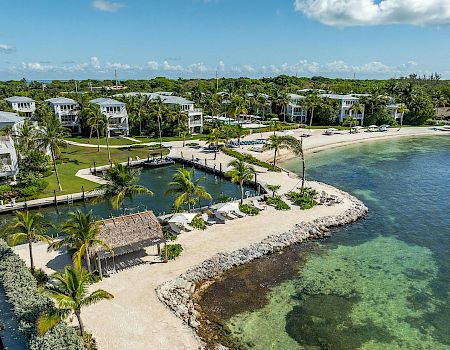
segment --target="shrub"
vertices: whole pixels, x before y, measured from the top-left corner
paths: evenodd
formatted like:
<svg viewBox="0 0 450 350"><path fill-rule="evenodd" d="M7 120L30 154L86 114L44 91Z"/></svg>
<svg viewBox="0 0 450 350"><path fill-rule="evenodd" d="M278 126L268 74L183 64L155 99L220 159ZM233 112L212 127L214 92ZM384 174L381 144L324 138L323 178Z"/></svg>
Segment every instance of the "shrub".
<svg viewBox="0 0 450 350"><path fill-rule="evenodd" d="M270 164L266 162L260 160L249 154L243 153L224 147L223 146L222 150L225 154L247 163L265 168L271 171L273 171L273 165ZM278 166L275 170L276 172L280 172L281 170Z"/></svg>
<svg viewBox="0 0 450 350"><path fill-rule="evenodd" d="M198 215L192 220L191 225L193 227L200 230L206 230L207 226L204 220Z"/></svg>
<svg viewBox="0 0 450 350"><path fill-rule="evenodd" d="M163 227L163 236L165 240L175 241L177 239L177 235L175 234L166 227Z"/></svg>
<svg viewBox="0 0 450 350"><path fill-rule="evenodd" d="M40 268L36 268L33 275L37 282L37 285L40 286L44 285L48 282L49 278L47 274L41 269Z"/></svg>
<svg viewBox="0 0 450 350"><path fill-rule="evenodd" d="M255 215L259 214L259 210L254 207L254 206L247 204L242 204L244 205L240 205L239 210L240 208L240 211L248 215Z"/></svg>
<svg viewBox="0 0 450 350"><path fill-rule="evenodd" d="M289 210L290 208L290 207L287 203L282 200L280 196L276 196L274 197L269 197L266 199L266 203L269 205L274 206L276 210Z"/></svg>
<svg viewBox="0 0 450 350"><path fill-rule="evenodd" d="M304 188L304 189L298 192L292 191L287 194L287 196L294 204L300 206L301 210L309 209L313 207L317 204L315 200L314 201L314 197L317 193L318 192L311 188Z"/></svg>
<svg viewBox="0 0 450 350"><path fill-rule="evenodd" d="M47 297L38 292L37 282L25 264L8 246L5 241L0 240L0 281L4 287L6 298L11 305L19 323L20 331L24 333L28 338L30 350L86 350L83 340L74 329L65 323L61 323L54 327L43 336L38 336L35 332L36 319L43 313L54 307L53 302Z"/></svg>
<svg viewBox="0 0 450 350"><path fill-rule="evenodd" d="M218 198L219 202L222 203L226 203L231 201L233 199L229 196L224 194L221 194Z"/></svg>
<svg viewBox="0 0 450 350"><path fill-rule="evenodd" d="M181 244L171 244L167 245L167 252L168 260L174 260L180 255L183 250ZM164 249L163 249L160 256L161 260L164 260L164 253L165 255Z"/></svg>

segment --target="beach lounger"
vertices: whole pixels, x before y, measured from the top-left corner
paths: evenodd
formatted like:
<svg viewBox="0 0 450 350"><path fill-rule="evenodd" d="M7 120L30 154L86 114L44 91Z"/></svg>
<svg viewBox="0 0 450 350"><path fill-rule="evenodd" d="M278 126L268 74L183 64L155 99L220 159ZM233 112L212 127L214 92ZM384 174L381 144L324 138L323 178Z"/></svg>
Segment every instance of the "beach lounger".
<svg viewBox="0 0 450 350"><path fill-rule="evenodd" d="M220 221L225 223L228 219L228 218L223 215L221 214L223 213L215 212L214 214L217 218Z"/></svg>
<svg viewBox="0 0 450 350"><path fill-rule="evenodd" d="M201 217L206 224L209 225L213 225L218 223L218 222L212 219L208 216L209 215L205 213L201 215Z"/></svg>
<svg viewBox="0 0 450 350"><path fill-rule="evenodd" d="M183 228L186 232L190 232L194 230L194 228L188 224L185 224L184 223Z"/></svg>
<svg viewBox="0 0 450 350"><path fill-rule="evenodd" d="M177 225L173 223L169 223L169 227L175 234L179 234L182 233L182 229Z"/></svg>
<svg viewBox="0 0 450 350"><path fill-rule="evenodd" d="M241 212L242 211L235 211L234 210L233 215L239 216L237 217L242 218L246 216L246 214Z"/></svg>
<svg viewBox="0 0 450 350"><path fill-rule="evenodd" d="M262 206L262 204L261 206L257 200L254 200L253 199L252 204L257 210L261 211L265 209L265 205Z"/></svg>
<svg viewBox="0 0 450 350"><path fill-rule="evenodd" d="M237 219L239 217L231 212L224 212L223 215L231 220Z"/></svg>

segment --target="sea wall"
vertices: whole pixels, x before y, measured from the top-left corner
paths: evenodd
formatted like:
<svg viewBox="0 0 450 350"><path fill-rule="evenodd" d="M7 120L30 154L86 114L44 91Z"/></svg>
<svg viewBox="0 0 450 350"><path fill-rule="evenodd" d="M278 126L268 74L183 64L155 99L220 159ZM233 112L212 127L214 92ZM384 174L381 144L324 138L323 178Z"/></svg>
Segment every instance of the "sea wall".
<svg viewBox="0 0 450 350"><path fill-rule="evenodd" d="M289 231L269 236L262 241L229 253L219 253L187 271L176 278L165 282L157 287L156 292L159 299L190 327L196 329L201 325L197 319L199 315L195 308L194 301L195 288L198 283L213 280L228 270L261 257L281 250L291 245L326 236L330 229L352 223L365 216L369 209L358 199L343 191L335 190L340 198L345 198L350 201L351 205L344 213L334 216L325 216L309 222L299 222Z"/></svg>

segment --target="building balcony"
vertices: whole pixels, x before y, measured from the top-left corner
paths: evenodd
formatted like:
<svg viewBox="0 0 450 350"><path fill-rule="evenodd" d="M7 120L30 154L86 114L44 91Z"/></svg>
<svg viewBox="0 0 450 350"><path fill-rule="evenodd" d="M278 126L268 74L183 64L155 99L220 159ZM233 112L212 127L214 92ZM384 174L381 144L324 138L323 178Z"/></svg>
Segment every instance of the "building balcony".
<svg viewBox="0 0 450 350"><path fill-rule="evenodd" d="M200 119L199 121L189 121L189 125L190 127L201 126L203 125L203 123Z"/></svg>

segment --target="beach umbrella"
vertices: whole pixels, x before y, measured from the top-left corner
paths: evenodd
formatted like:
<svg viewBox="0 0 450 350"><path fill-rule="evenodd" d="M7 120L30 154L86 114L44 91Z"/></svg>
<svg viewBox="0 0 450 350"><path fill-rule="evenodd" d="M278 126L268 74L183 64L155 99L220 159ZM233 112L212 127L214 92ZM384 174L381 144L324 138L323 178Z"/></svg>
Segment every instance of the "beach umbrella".
<svg viewBox="0 0 450 350"><path fill-rule="evenodd" d="M197 214L193 213L176 213L167 221L170 223L178 223L182 224L187 223L191 223L194 218Z"/></svg>
<svg viewBox="0 0 450 350"><path fill-rule="evenodd" d="M239 207L237 203L222 203L217 206L217 212L227 212L238 211L239 209Z"/></svg>
<svg viewBox="0 0 450 350"><path fill-rule="evenodd" d="M294 135L294 131L290 130L291 131L288 131L284 134L287 135Z"/></svg>

